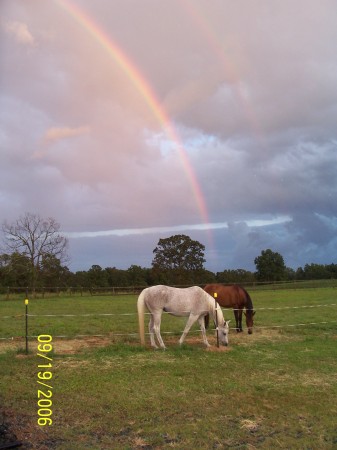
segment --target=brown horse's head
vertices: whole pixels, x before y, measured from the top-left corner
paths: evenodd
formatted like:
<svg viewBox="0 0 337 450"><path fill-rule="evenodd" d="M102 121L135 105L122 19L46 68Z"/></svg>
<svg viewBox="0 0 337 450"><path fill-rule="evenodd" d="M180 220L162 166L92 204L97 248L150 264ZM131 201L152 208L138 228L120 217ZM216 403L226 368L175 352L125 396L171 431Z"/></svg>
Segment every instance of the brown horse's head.
<svg viewBox="0 0 337 450"><path fill-rule="evenodd" d="M246 323L248 330L248 334L252 334L253 332L253 323L254 325L253 316L255 315L255 311L252 309L246 309L246 313L245 311L244 313L246 317Z"/></svg>

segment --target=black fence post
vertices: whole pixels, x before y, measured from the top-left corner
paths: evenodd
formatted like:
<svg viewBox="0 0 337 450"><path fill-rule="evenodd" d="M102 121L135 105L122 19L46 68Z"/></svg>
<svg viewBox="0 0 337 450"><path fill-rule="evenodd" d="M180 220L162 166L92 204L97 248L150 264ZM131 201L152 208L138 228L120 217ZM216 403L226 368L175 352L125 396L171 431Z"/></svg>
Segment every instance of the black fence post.
<svg viewBox="0 0 337 450"><path fill-rule="evenodd" d="M28 344L28 305L29 301L26 295L25 302L25 337L26 349L26 353L27 355L29 351Z"/></svg>
<svg viewBox="0 0 337 450"><path fill-rule="evenodd" d="M217 311L218 305L216 300L217 296L217 294L215 291L214 295L215 305L215 315L216 321L215 319L216 325L216 330L217 344L218 349L219 347L219 339L218 322L218 315Z"/></svg>

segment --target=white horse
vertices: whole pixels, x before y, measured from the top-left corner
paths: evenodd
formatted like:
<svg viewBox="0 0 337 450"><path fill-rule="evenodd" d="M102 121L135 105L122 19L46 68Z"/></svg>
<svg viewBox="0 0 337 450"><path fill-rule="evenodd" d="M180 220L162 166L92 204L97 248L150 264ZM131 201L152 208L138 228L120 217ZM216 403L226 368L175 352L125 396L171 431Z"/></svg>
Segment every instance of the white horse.
<svg viewBox="0 0 337 450"><path fill-rule="evenodd" d="M188 332L193 324L198 320L202 334L203 340L206 346L210 346L207 340L204 319L207 314L211 315L217 328L220 343L227 346L228 342L229 321L225 321L220 307L210 295L201 288L197 286L182 289L161 285L145 288L139 295L137 305L138 310L139 326L141 344L145 346L144 317L146 308L151 314L149 325L150 338L152 347L157 348L154 335L156 336L160 347L164 349L166 348L160 333L160 328L162 312L164 311L176 316L188 316L187 323L178 343L182 344Z"/></svg>

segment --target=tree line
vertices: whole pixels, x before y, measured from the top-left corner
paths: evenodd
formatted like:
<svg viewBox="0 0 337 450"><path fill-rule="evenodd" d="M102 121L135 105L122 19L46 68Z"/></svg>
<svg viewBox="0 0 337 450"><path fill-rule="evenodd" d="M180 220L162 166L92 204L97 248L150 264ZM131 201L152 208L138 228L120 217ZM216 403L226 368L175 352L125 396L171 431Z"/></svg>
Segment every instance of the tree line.
<svg viewBox="0 0 337 450"><path fill-rule="evenodd" d="M29 287L34 289L53 287L68 288L66 287L99 288L155 285L156 284L183 285L204 284L213 282L226 283L244 283L253 282L325 279L337 278L337 264L322 265L318 264L308 264L295 270L286 266L282 255L269 249L263 250L254 260L257 271L253 272L243 269L228 269L214 273L205 269L205 246L185 235L176 235L160 240L153 251L152 267L148 268L132 265L126 270L110 267L103 268L98 265L92 265L90 270L71 272L67 266L68 239L59 232L60 226L53 218L44 219L35 214L27 213L12 224L6 222L2 225L4 250L0 255L0 287Z"/></svg>

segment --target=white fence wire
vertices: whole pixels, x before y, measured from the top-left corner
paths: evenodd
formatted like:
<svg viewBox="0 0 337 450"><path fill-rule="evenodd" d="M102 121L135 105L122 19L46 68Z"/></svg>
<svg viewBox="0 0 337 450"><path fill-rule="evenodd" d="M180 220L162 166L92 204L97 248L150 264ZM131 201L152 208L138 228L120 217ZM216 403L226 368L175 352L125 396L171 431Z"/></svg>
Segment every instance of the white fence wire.
<svg viewBox="0 0 337 450"><path fill-rule="evenodd" d="M28 317L84 317L107 316L133 316L137 315L137 311L133 313L98 313L76 314L27 314ZM254 306L254 311L273 310L279 310L302 309L320 308L327 307L333 307L337 306L337 304L331 304L309 305L296 306L280 307L269 307L255 308ZM0 316L0 319L4 319L25 317L25 314L19 314L21 315L9 316ZM237 311L240 309L232 308L222 308L222 310L227 310ZM146 312L145 314L149 315L150 313ZM170 313L164 312L166 314Z"/></svg>
<svg viewBox="0 0 337 450"><path fill-rule="evenodd" d="M131 316L137 316L137 312L131 313L98 313L76 314L27 314L28 318L50 317L48 318L57 317L88 317ZM322 308L332 308L337 306L336 302L331 304L308 305L277 307L268 307L254 308L254 311L271 311L307 309ZM55 335L54 338L65 339L69 338L73 339L78 338L109 337L120 337L124 336L136 337L140 335L137 333L118 333L112 332L108 334L78 334L73 336L65 335ZM299 327L332 324L337 323L337 319L332 321L324 321L301 323L276 325L254 326L255 329L278 329L290 327ZM24 313L19 315L9 316L0 316L0 319L18 319L26 316ZM11 337L0 337L0 341L22 339L26 336L13 336ZM162 334L180 334L177 332L163 331ZM28 339L37 338L35 335L28 335ZM199 330L191 330L190 332L199 333ZM229 311L229 308L223 308L221 309ZM231 330L236 330L236 327L232 327ZM211 329L211 331L215 331L215 329ZM151 313L144 313L149 315ZM236 310L234 307L232 310Z"/></svg>

